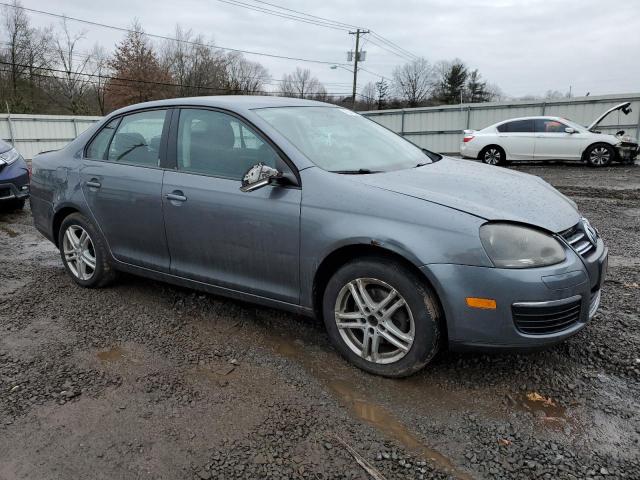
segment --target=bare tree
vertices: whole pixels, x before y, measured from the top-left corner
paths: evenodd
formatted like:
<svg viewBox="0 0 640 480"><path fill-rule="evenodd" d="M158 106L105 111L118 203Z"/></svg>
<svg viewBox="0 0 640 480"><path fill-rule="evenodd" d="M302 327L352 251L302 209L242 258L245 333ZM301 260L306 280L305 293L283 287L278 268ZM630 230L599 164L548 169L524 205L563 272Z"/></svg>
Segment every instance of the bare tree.
<svg viewBox="0 0 640 480"><path fill-rule="evenodd" d="M51 93L54 99L60 102L61 106L73 114L86 113L87 107L85 101L85 97L92 84L93 67L94 67L92 55L78 53L78 43L85 38L85 32L72 33L69 28L66 19L62 19L61 32L56 36L54 49L56 65L65 72L60 75L51 75L54 88Z"/></svg>
<svg viewBox="0 0 640 480"><path fill-rule="evenodd" d="M111 72L108 65L109 63L109 59L103 48L97 44L93 47L92 56L95 64L94 79L91 89L101 115L107 114L106 97L108 80Z"/></svg>
<svg viewBox="0 0 640 480"><path fill-rule="evenodd" d="M281 86L281 91L284 96L304 98L317 94L322 90L324 90L324 86L320 83L316 77L312 76L310 70L297 67L294 73L283 75Z"/></svg>
<svg viewBox="0 0 640 480"><path fill-rule="evenodd" d="M376 98L377 92L375 84L373 82L369 82L362 88L361 92L362 102L364 105L366 110L373 110L376 106Z"/></svg>
<svg viewBox="0 0 640 480"><path fill-rule="evenodd" d="M393 74L393 86L397 95L407 102L410 107L414 107L426 101L434 88L435 82L435 76L433 67L425 58L421 57L394 69Z"/></svg>
<svg viewBox="0 0 640 480"><path fill-rule="evenodd" d="M3 60L8 64L11 94L10 103L14 104L22 104L23 109L27 110L31 107L24 105L24 97L19 90L19 83L25 79L29 82L26 86L33 100L33 93L34 79L42 77L42 69L48 65L48 55L50 48L50 33L48 29L41 30L31 27L29 19L18 0L14 0L12 6L7 6L3 8L4 25L2 37L7 45Z"/></svg>
<svg viewBox="0 0 640 480"><path fill-rule="evenodd" d="M259 63L247 60L240 54L236 53L232 53L227 56L226 63L226 71L225 88L229 93L244 94L254 94L264 92L264 85L271 79L267 69Z"/></svg>
<svg viewBox="0 0 640 480"><path fill-rule="evenodd" d="M227 75L227 58L222 54L215 51L213 43L206 43L202 35L194 35L191 30L184 31L178 24L174 33L177 40L167 40L161 55L161 63L178 85L176 95L181 96L194 96L215 93L222 90L225 86Z"/></svg>

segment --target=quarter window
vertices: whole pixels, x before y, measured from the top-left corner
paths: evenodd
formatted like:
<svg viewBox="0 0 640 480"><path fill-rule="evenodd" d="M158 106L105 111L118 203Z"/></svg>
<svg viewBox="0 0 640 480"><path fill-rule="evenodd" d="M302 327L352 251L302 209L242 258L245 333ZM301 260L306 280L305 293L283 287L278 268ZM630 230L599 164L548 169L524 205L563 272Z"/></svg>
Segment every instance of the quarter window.
<svg viewBox="0 0 640 480"><path fill-rule="evenodd" d="M107 150L112 137L120 119L117 118L108 123L93 139L86 149L86 157L90 159L95 159L102 160L106 159Z"/></svg>
<svg viewBox="0 0 640 480"><path fill-rule="evenodd" d="M111 161L148 166L158 166L161 140L167 110L153 110L129 115L122 119L110 144L107 159Z"/></svg>
<svg viewBox="0 0 640 480"><path fill-rule="evenodd" d="M534 120L517 120L515 121L507 122L502 124L497 127L497 130L502 133L513 133L534 132Z"/></svg>
<svg viewBox="0 0 640 480"><path fill-rule="evenodd" d="M188 109L183 109L180 114L178 130L177 151L178 170L182 171L240 180L250 167L261 162L274 168L278 168L278 155L272 147L263 140L247 125L233 116L220 112L210 110Z"/></svg>

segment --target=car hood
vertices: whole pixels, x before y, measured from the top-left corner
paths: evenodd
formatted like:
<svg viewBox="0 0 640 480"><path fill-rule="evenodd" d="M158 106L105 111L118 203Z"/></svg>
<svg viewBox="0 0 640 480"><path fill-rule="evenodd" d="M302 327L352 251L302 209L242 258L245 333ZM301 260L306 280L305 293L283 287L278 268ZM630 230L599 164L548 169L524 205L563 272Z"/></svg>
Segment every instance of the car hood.
<svg viewBox="0 0 640 480"><path fill-rule="evenodd" d="M611 108L595 119L587 128L590 131L595 129L602 121L606 117L613 112L620 110L626 115L632 111L630 107L630 102L624 102Z"/></svg>
<svg viewBox="0 0 640 480"><path fill-rule="evenodd" d="M506 169L465 160L461 160L444 157L442 160L422 167L367 175L353 175L354 180L375 187L450 207L489 220L500 220L526 223L555 232L563 231L578 223L580 216L574 203L550 185L538 177Z"/></svg>

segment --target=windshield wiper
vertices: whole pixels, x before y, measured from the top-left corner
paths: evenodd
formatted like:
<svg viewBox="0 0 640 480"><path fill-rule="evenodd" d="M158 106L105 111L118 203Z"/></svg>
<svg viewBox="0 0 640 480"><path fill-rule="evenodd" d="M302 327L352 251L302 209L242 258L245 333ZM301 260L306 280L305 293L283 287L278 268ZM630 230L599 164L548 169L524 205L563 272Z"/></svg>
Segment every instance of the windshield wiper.
<svg viewBox="0 0 640 480"><path fill-rule="evenodd" d="M352 170L337 170L331 171L331 173L348 174L354 174L352 175L361 174L366 174L379 173L382 171L366 169L360 168L362 169Z"/></svg>
<svg viewBox="0 0 640 480"><path fill-rule="evenodd" d="M415 167L416 168L425 166L431 163L429 162L423 162L416 164Z"/></svg>

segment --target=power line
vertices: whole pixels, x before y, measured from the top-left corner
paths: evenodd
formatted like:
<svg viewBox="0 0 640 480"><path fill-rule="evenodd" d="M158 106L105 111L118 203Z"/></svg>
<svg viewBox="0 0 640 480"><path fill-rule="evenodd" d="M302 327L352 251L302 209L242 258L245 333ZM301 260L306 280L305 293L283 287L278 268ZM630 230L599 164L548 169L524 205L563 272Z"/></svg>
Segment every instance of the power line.
<svg viewBox="0 0 640 480"><path fill-rule="evenodd" d="M0 2L0 5L11 8L22 10L72 21L128 33L139 33L148 37L177 42L213 49L223 50L252 55L311 63L333 65L337 62L332 62L319 60L295 57L246 50L207 44L192 41L184 40L162 35L143 32L137 32L131 29L106 24L89 20L87 20L46 11Z"/></svg>
<svg viewBox="0 0 640 480"><path fill-rule="evenodd" d="M271 15L329 28L346 31L353 29L364 28L353 25L321 17L260 0L252 0L253 2L271 6L281 10L294 13L299 15L289 14L270 9L249 4L239 0L216 0L220 2ZM406 60L415 60L418 56L401 47L395 43L388 39L371 30L371 33L381 42L385 44L388 48L386 48L376 43L376 45L390 53Z"/></svg>

